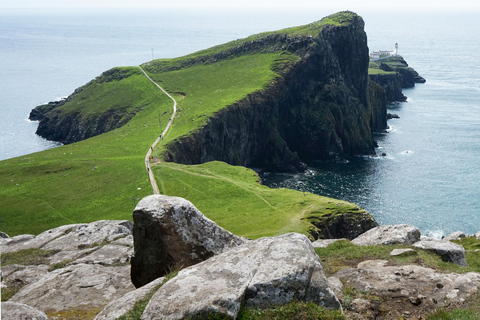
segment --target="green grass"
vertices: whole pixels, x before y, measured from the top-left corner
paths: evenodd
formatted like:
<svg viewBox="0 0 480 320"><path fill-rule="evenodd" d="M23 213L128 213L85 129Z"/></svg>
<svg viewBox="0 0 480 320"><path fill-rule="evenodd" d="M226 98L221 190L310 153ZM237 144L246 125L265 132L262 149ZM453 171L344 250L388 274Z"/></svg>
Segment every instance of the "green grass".
<svg viewBox="0 0 480 320"><path fill-rule="evenodd" d="M339 311L326 309L313 303L297 302L290 302L290 303L280 306L273 307L261 310L247 307L242 307L238 317L239 320L261 320L265 319L274 320L346 320L345 316Z"/></svg>
<svg viewBox="0 0 480 320"><path fill-rule="evenodd" d="M134 102L140 110L127 125L104 134L76 143L0 162L0 223L2 230L12 236L23 233L37 234L50 228L72 223L89 222L102 219L131 219L131 213L138 200L151 193L151 187L144 167L143 160L148 148L160 132L159 115L164 112L171 113L171 101L142 75L134 75L121 81L110 83L103 89L109 91L113 85L126 91L122 94L142 97ZM64 106L66 109L71 103L75 109L77 99L97 105L109 105L111 101L109 95L105 94L100 98L96 96L84 99L80 96ZM135 81L135 86L125 85L124 80Z"/></svg>
<svg viewBox="0 0 480 320"><path fill-rule="evenodd" d="M9 252L1 254L0 259L3 266L12 265L14 264L26 266L31 265L47 264L48 260L47 258L59 252L56 250L45 250L34 248L30 249L26 249L14 252Z"/></svg>
<svg viewBox="0 0 480 320"><path fill-rule="evenodd" d="M381 69L377 68L368 68L368 74L371 75L381 75L394 74L397 72L393 71L385 71Z"/></svg>
<svg viewBox="0 0 480 320"><path fill-rule="evenodd" d="M351 210L358 207L349 203L315 195L287 189L271 189L259 184L259 177L253 170L238 166L231 166L222 162L211 162L199 165L184 165L165 162L153 167L161 193L183 197L189 200L208 217L235 234L253 238L264 236L271 236L291 232L299 232L307 234L311 223L302 219L315 215L321 215L336 210L336 211Z"/></svg>

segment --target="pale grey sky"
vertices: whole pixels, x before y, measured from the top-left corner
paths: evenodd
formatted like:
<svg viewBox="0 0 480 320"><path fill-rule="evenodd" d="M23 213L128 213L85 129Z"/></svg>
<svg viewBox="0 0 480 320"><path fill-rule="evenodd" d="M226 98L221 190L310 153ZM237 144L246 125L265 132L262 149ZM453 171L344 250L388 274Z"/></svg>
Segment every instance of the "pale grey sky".
<svg viewBox="0 0 480 320"><path fill-rule="evenodd" d="M267 8L290 9L322 9L336 11L344 10L361 11L475 11L480 11L480 1L464 0L404 0L400 1L384 0L266 0L169 0L171 1L163 0L0 0L0 8L118 8L145 7L170 8L233 8L254 9Z"/></svg>

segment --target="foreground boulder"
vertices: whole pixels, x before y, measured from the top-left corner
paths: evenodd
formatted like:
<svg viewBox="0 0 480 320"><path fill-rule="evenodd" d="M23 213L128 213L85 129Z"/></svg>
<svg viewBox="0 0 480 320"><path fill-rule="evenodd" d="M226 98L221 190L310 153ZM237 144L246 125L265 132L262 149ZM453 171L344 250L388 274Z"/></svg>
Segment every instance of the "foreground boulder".
<svg viewBox="0 0 480 320"><path fill-rule="evenodd" d="M6 320L48 320L47 316L42 312L34 308L24 304L11 302L2 302L1 307L1 319Z"/></svg>
<svg viewBox="0 0 480 320"><path fill-rule="evenodd" d="M156 319L181 319L207 315L212 313L231 318L236 318L242 304L259 308L287 303L293 300L314 302L328 308L341 309L340 304L327 282L319 258L315 253L310 241L303 235L291 233L272 238L263 238L249 242L213 257L208 260L180 271L177 276L165 284L157 291L148 304L142 317L143 320Z"/></svg>
<svg viewBox="0 0 480 320"><path fill-rule="evenodd" d="M414 226L403 224L398 225L389 225L379 226L369 230L351 241L356 245L366 246L371 245L383 245L406 244L412 244L420 240L420 230Z"/></svg>
<svg viewBox="0 0 480 320"><path fill-rule="evenodd" d="M461 245L448 241L444 241L435 240L431 241L420 241L413 244L413 247L433 252L441 257L443 261L450 262L457 264L461 266L467 266L466 260L465 249Z"/></svg>
<svg viewBox="0 0 480 320"><path fill-rule="evenodd" d="M134 222L133 234L134 238L134 255L131 261L131 278L134 285L138 288L160 277L177 268L187 267L203 261L217 254L244 243L245 239L237 236L222 228L206 217L190 202L182 198L159 195L153 195L143 198L137 205L133 214Z"/></svg>

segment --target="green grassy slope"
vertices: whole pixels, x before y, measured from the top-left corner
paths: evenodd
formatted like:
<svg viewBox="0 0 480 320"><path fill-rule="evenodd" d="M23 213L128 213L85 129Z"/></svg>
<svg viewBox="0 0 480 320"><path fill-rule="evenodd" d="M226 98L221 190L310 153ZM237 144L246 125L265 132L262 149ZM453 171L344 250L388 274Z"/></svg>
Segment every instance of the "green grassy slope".
<svg viewBox="0 0 480 320"><path fill-rule="evenodd" d="M42 152L0 162L0 230L12 235L23 233L36 233L64 224L109 219L130 219L135 204L144 196L152 192L144 166L143 159L150 145L160 133L171 115L171 101L159 90L134 68L121 68L122 72L131 75L126 78L99 79L89 84L62 107L67 112L82 110L85 115L119 109L137 114L125 126L104 134L79 142ZM330 213L359 210L357 206L340 201L284 189L273 190L260 185L258 176L252 170L216 162L193 166L162 162L153 168L161 192L168 195L184 197L192 202L207 216L234 233L253 238L293 231L306 233L310 225L301 218ZM209 64L196 64L173 71L169 68L151 68L151 77L173 95L178 102L178 112L171 129L155 150L154 155L160 159L167 143L200 128L211 115L244 97L269 85L279 76L278 71L287 68L300 58L285 52L248 54ZM179 65L195 56L221 51L221 46L181 58L159 61L155 66ZM290 30L295 35L311 28L296 27ZM341 14L338 19L330 17L327 21L341 24L344 18Z"/></svg>

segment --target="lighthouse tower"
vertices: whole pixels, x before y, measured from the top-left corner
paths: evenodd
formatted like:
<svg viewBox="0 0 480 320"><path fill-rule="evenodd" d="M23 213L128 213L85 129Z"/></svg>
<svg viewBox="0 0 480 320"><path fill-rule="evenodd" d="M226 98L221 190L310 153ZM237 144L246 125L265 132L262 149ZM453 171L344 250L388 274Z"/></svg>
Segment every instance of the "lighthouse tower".
<svg viewBox="0 0 480 320"><path fill-rule="evenodd" d="M398 55L398 43L395 44L394 54L395 56Z"/></svg>

